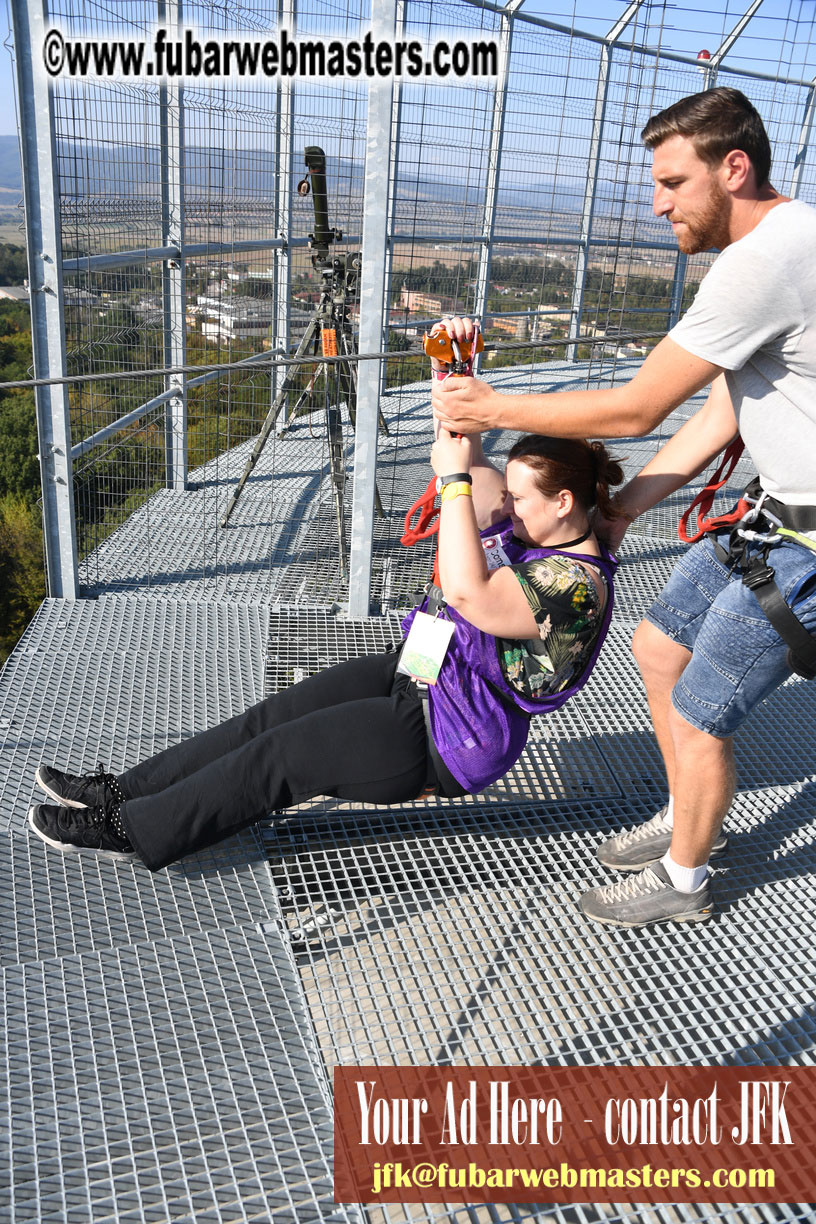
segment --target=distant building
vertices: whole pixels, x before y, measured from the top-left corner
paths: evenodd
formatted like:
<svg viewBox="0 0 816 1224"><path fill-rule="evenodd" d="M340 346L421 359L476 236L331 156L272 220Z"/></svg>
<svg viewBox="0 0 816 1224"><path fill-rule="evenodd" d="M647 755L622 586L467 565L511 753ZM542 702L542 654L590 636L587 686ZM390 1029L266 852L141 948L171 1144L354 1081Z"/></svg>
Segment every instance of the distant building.
<svg viewBox="0 0 816 1224"><path fill-rule="evenodd" d="M0 298L9 300L20 301L29 301L29 293L28 286L23 286L0 286Z"/></svg>
<svg viewBox="0 0 816 1224"><path fill-rule="evenodd" d="M164 315L161 298L159 294L145 294L136 301L131 307L133 311L146 325L157 326L163 323Z"/></svg>
<svg viewBox="0 0 816 1224"><path fill-rule="evenodd" d="M402 330L406 322L405 312L404 308L396 307L390 307L388 311L387 325ZM347 312L349 320L353 325L358 326L360 318L360 308L358 303L354 303L347 308ZM408 329L409 334L417 335L417 328Z"/></svg>
<svg viewBox="0 0 816 1224"><path fill-rule="evenodd" d="M548 318L543 318L540 313L533 320L530 332L530 338L533 340L545 340L550 338L553 333L553 328Z"/></svg>
<svg viewBox="0 0 816 1224"><path fill-rule="evenodd" d="M438 315L456 313L458 309L456 299L432 295L418 291L410 290L403 286L400 292L400 307L410 312L420 312L432 315Z"/></svg>
<svg viewBox="0 0 816 1224"><path fill-rule="evenodd" d="M83 288L70 285L63 285L63 300L65 307L78 307L93 304L98 304L100 299L97 294Z"/></svg>
<svg viewBox="0 0 816 1224"><path fill-rule="evenodd" d="M543 309L529 315L521 315L513 314L506 316L499 314L494 314L489 317L488 324L490 329L511 335L516 339L522 341L529 339L534 340L546 340L553 334L552 321L555 317L561 320L569 320L569 312L553 313L547 309Z"/></svg>
<svg viewBox="0 0 816 1224"><path fill-rule="evenodd" d="M490 319L489 326L490 330L508 334L516 338L526 339L528 336L518 333L526 331L526 318L512 317L505 317L493 314Z"/></svg>
<svg viewBox="0 0 816 1224"><path fill-rule="evenodd" d="M256 337L264 338L270 333L272 318L270 313L261 314L247 310L223 315L216 318L204 318L201 323L202 334L211 339L240 339Z"/></svg>
<svg viewBox="0 0 816 1224"><path fill-rule="evenodd" d="M196 302L201 320L201 333L211 339L231 339L267 336L273 323L273 313L271 305L268 301L239 297L211 297L204 294L197 297Z"/></svg>

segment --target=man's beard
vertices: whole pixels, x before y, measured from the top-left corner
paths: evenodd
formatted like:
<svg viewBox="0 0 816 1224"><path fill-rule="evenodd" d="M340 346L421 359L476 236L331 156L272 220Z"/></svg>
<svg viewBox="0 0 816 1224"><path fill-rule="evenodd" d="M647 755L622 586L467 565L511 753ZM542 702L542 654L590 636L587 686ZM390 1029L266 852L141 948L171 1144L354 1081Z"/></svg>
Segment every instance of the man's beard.
<svg viewBox="0 0 816 1224"><path fill-rule="evenodd" d="M692 220L682 219L686 229L674 232L680 251L686 254L694 254L714 248L721 250L730 242L728 228L731 199L728 193L717 183L712 185L712 189L705 202Z"/></svg>

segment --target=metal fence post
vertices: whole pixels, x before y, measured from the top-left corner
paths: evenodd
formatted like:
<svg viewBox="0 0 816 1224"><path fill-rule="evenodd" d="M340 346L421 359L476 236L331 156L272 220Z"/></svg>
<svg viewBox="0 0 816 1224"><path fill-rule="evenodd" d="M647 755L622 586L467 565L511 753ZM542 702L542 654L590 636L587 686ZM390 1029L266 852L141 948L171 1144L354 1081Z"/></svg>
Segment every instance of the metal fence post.
<svg viewBox="0 0 816 1224"><path fill-rule="evenodd" d="M14 34L27 246L34 371L37 379L59 378L67 375L61 232L59 213L58 170L53 104L41 57L47 20L43 0L11 0ZM48 594L53 597L77 599L79 590L68 387L64 385L38 387L35 392L43 505L43 520Z"/></svg>
<svg viewBox="0 0 816 1224"><path fill-rule="evenodd" d="M475 310L477 317L484 317L487 311L490 277L492 246L494 235L504 131L505 114L513 30L513 16L525 0L509 0L501 14L499 44L501 74L495 85L493 112L485 192L483 235L476 281Z"/></svg>
<svg viewBox="0 0 816 1224"><path fill-rule="evenodd" d="M669 312L668 329L671 330L679 320L681 312L688 258L684 252L678 251L676 257Z"/></svg>
<svg viewBox="0 0 816 1224"><path fill-rule="evenodd" d="M599 71L595 103L587 174L571 306L568 335L570 339L577 339L580 335L589 263L589 252L600 158L600 150L603 132L608 88L608 81L612 52L608 45L603 45L600 52ZM577 345L569 345L565 351L566 360L574 362L577 358Z"/></svg>
<svg viewBox="0 0 816 1224"><path fill-rule="evenodd" d="M642 5L645 0L634 0L609 33L601 47L586 180L570 316L569 339L577 340L580 335L589 265L589 254L592 232L602 142L612 58L613 45ZM569 345L566 350L566 358L570 361L577 360L577 345Z"/></svg>
<svg viewBox="0 0 816 1224"><path fill-rule="evenodd" d="M360 316L359 347L361 353L381 351L385 336L385 271L388 242L387 221L393 109L393 80L376 78L369 81L360 284ZM349 569L349 616L363 618L370 614L371 571L376 481L380 371L375 361L364 361L359 364L354 460L354 480ZM373 0L371 30L374 41L393 39L396 25L396 0Z"/></svg>
<svg viewBox="0 0 816 1224"><path fill-rule="evenodd" d="M173 82L161 82L159 90L161 174L162 244L179 248L179 256L162 261L163 346L165 366L178 370L186 365L186 327L184 177L184 134L183 89ZM165 389L174 393L168 400L165 411L166 486L179 491L186 489L188 464L187 431L187 395L185 374L165 374ZM178 32L181 24L181 0L158 0L159 23Z"/></svg>
<svg viewBox="0 0 816 1224"><path fill-rule="evenodd" d="M764 0L753 0L748 9L738 21L734 28L711 57L703 69L704 89L710 89L716 85L717 77L721 63L750 22L753 17L762 4Z"/></svg>
<svg viewBox="0 0 816 1224"><path fill-rule="evenodd" d="M703 88L706 90L715 87L718 71L723 60L749 23L764 0L753 0L749 8L711 58L703 67ZM682 309L682 303L687 267L687 255L678 251L674 274L668 324L669 330L678 322ZM806 143L807 138L805 126L803 124L803 137ZM812 123L812 110L809 118Z"/></svg>
<svg viewBox="0 0 816 1224"><path fill-rule="evenodd" d="M274 327L273 338L273 349L282 351L283 356L289 356L291 320L291 260L290 251L291 225L293 149L294 83L290 80L282 81L277 86L277 107L274 134L275 163L277 167L275 178L275 208L277 235L284 242L274 253L273 308ZM296 0L278 0L278 29L286 29L294 37L296 27L297 13ZM273 366L270 388L270 403L274 403L286 373L286 367ZM289 422L289 406L287 402L278 424L279 431Z"/></svg>
<svg viewBox="0 0 816 1224"><path fill-rule="evenodd" d="M392 127L391 131L392 149L389 177L388 214L388 235L394 235L396 225L397 177L398 173L402 96L402 85L398 79L394 85L392 100ZM384 289L386 318L386 338L390 335L387 325L390 315L390 307L393 267L393 244L387 241L386 246L385 281ZM396 11L396 37L403 38L405 25L405 0L397 0ZM384 362L380 369L380 390L384 393L387 383L387 367Z"/></svg>
<svg viewBox="0 0 816 1224"><path fill-rule="evenodd" d="M794 167L791 179L790 194L793 198L798 197L801 186L816 108L816 79L814 79L807 92L805 108L796 155L794 161Z"/></svg>

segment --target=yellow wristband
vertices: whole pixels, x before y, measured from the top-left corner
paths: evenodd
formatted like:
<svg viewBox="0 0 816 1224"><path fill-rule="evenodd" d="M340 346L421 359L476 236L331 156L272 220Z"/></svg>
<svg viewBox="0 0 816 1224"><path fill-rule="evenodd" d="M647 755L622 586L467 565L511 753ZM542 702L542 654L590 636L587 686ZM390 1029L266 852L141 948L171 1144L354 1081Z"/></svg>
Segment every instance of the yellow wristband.
<svg viewBox="0 0 816 1224"><path fill-rule="evenodd" d="M472 486L467 482L461 481L443 486L440 497L442 502L452 499L460 495L472 496Z"/></svg>

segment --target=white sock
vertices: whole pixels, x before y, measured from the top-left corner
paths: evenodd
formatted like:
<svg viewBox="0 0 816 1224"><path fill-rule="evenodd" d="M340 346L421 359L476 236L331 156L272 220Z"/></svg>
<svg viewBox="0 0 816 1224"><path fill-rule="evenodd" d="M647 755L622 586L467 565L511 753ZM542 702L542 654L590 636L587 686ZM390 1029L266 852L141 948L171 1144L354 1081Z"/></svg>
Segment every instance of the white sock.
<svg viewBox="0 0 816 1224"><path fill-rule="evenodd" d="M670 793L664 819L664 823L667 828L673 828L674 820L674 798Z"/></svg>
<svg viewBox="0 0 816 1224"><path fill-rule="evenodd" d="M703 884L708 874L708 864L689 868L680 865L674 862L668 850L661 861L667 872L675 889L684 893L691 893L697 891Z"/></svg>

